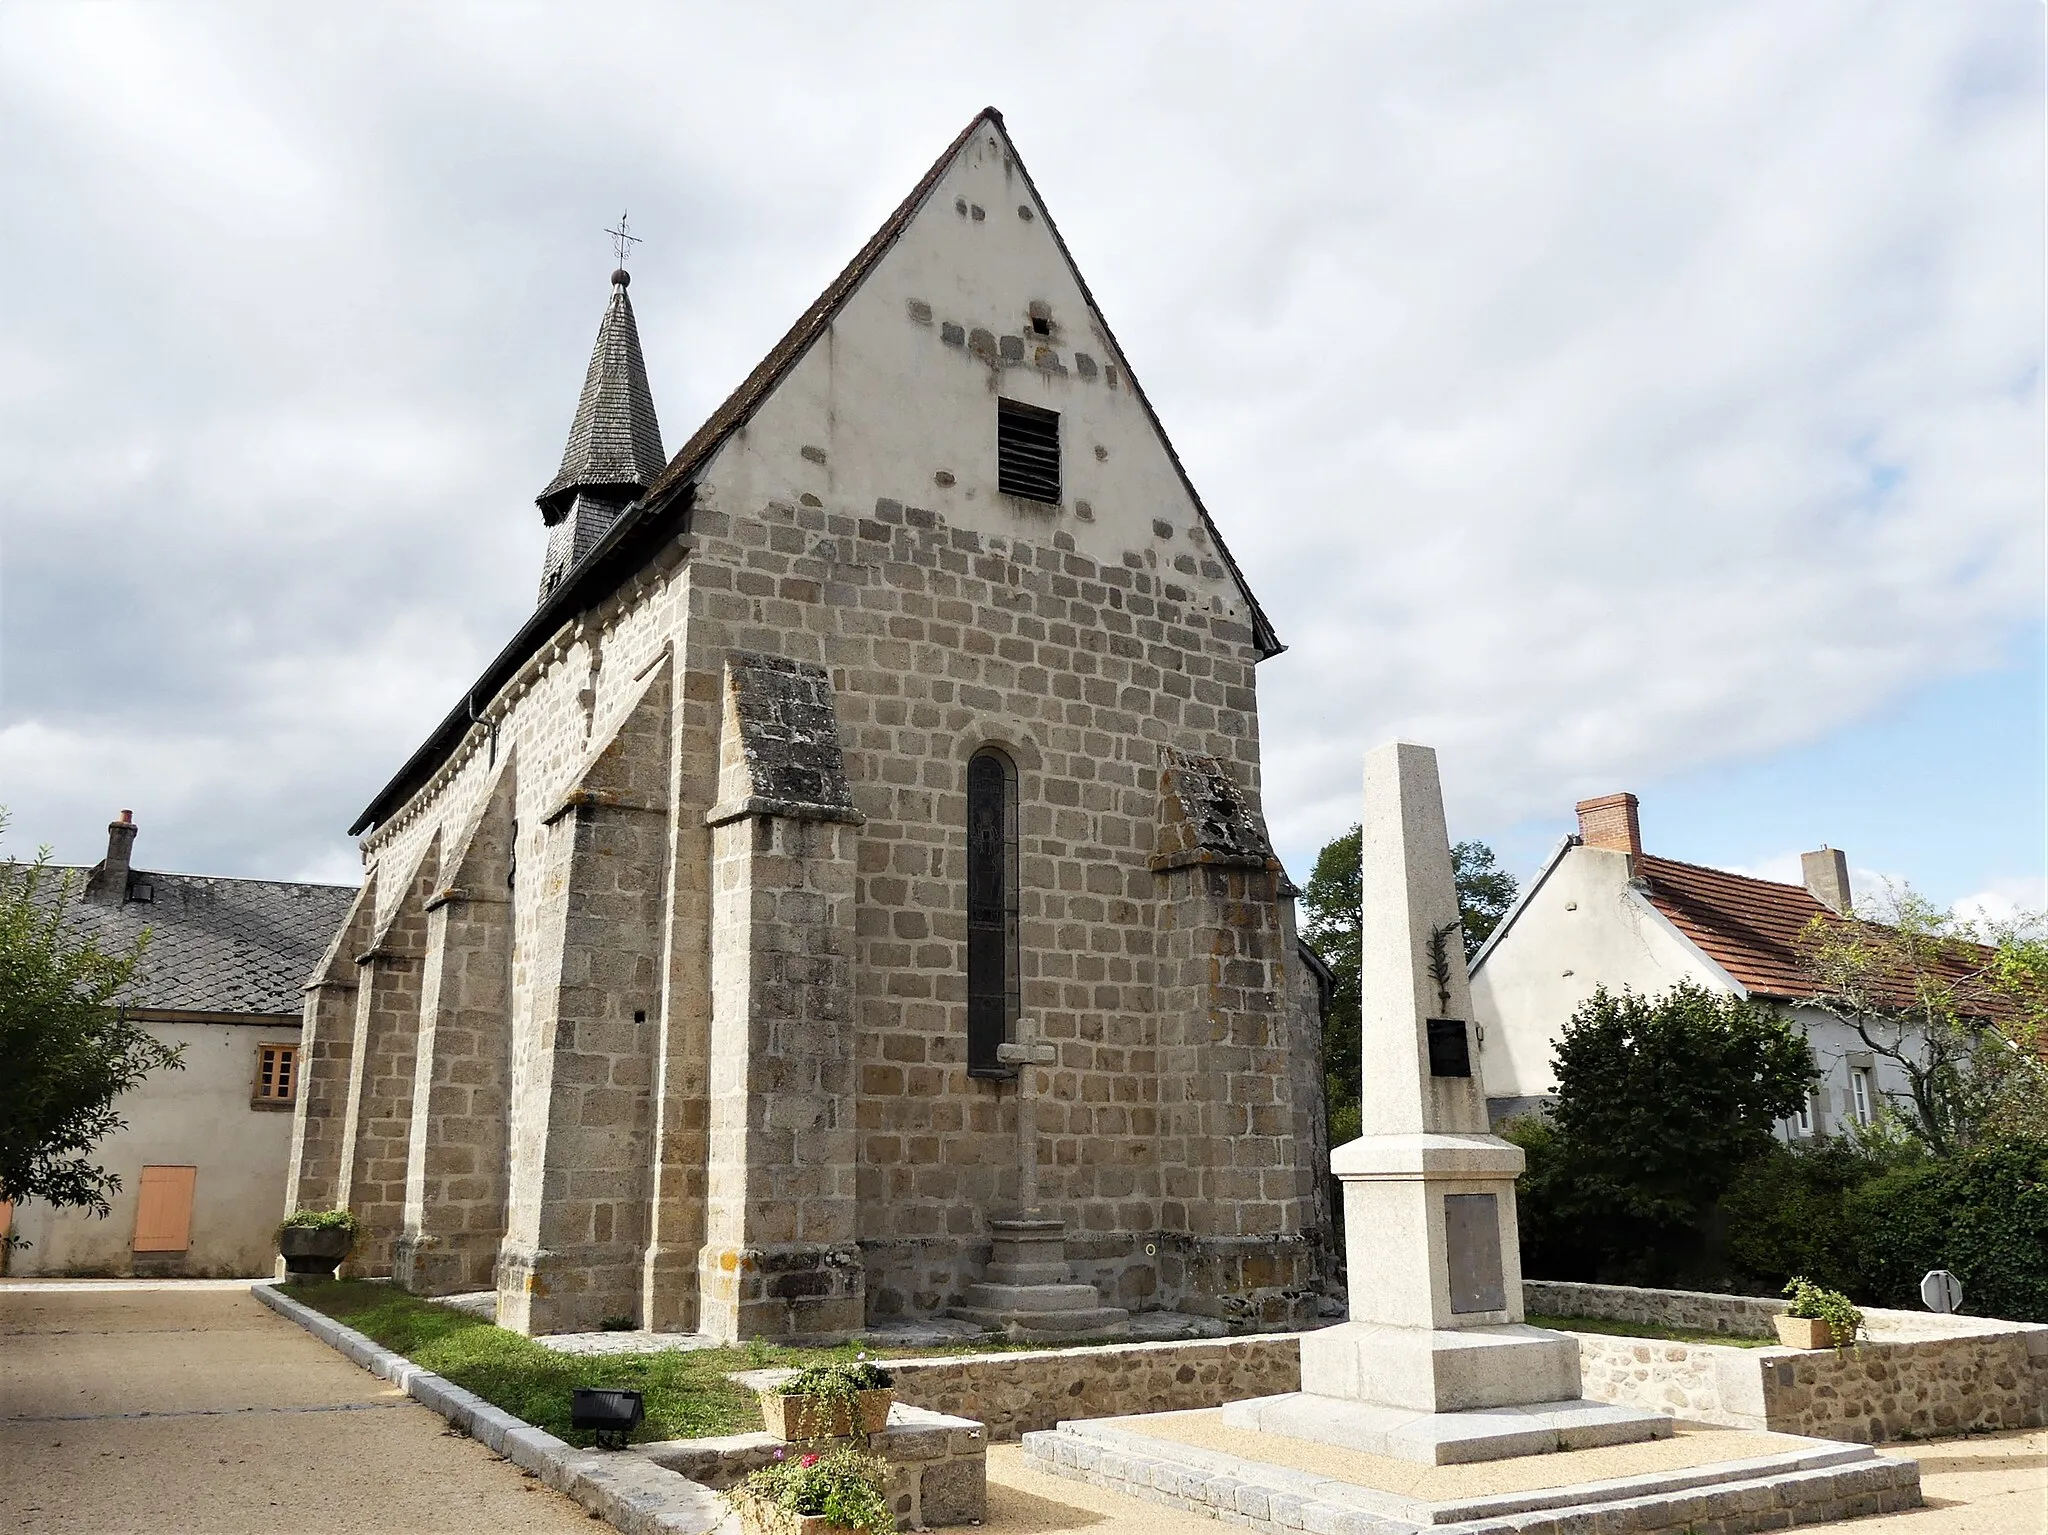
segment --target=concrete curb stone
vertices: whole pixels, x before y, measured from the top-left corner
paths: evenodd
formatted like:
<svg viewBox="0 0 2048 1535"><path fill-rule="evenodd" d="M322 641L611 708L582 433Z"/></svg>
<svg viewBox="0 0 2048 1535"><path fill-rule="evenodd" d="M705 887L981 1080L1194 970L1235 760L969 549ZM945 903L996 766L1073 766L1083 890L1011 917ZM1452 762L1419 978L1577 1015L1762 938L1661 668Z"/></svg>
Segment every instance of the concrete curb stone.
<svg viewBox="0 0 2048 1535"><path fill-rule="evenodd" d="M739 1523L722 1497L646 1459L579 1449L521 1420L327 1316L281 1294L273 1282L250 1286L257 1299L369 1372L388 1381L463 1432L628 1535L734 1535Z"/></svg>

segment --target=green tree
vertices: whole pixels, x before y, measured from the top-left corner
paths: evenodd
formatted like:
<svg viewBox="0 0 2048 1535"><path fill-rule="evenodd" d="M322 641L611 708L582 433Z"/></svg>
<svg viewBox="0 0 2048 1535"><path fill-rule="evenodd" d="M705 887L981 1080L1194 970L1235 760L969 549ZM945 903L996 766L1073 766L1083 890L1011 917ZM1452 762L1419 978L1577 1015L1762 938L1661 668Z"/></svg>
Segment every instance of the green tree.
<svg viewBox="0 0 2048 1535"><path fill-rule="evenodd" d="M1813 1004L1852 1026L1868 1050L1893 1062L1907 1079L1907 1096L1892 1105L1902 1126L1938 1159L2014 1136L2048 1140L2048 947L2036 915L1980 929L1903 886L1888 890L1873 921L1817 916L1801 934L1802 960L1815 988Z"/></svg>
<svg viewBox="0 0 2048 1535"><path fill-rule="evenodd" d="M1701 1235L1716 1204L1746 1166L1773 1148L1775 1123L1802 1104L1818 1076L1802 1031L1770 1008L1686 982L1655 998L1598 989L1565 1026L1556 1048L1557 1098L1549 1120L1544 1166L1533 1167L1523 1200L1534 1247L1578 1251L1601 1279L1661 1283L1696 1271L1705 1257Z"/></svg>
<svg viewBox="0 0 2048 1535"><path fill-rule="evenodd" d="M1359 1135L1362 1068L1360 1057L1360 979L1361 827L1355 824L1322 848L1301 899L1304 916L1303 936L1333 970L1333 999L1324 1026L1323 1053L1332 1145L1347 1141ZM1450 849L1468 960L1477 950L1515 900L1517 882L1497 865L1493 851L1482 842L1465 841Z"/></svg>
<svg viewBox="0 0 2048 1535"><path fill-rule="evenodd" d="M105 1136L126 1126L112 1104L156 1068L181 1068L180 1050L165 1044L128 1019L115 1000L135 975L145 945L114 953L66 920L72 882L54 875L45 849L28 865L11 859L0 862L0 1063L0 1201L38 1199L60 1206L84 1207L106 1217L120 1178L94 1163L90 1153Z"/></svg>

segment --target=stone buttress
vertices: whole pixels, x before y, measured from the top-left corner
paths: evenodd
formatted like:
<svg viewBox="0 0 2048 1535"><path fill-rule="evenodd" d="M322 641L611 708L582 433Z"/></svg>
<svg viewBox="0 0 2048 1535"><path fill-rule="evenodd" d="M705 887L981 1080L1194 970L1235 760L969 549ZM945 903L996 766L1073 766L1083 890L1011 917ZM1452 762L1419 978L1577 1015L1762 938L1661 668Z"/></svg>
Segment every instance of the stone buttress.
<svg viewBox="0 0 2048 1535"><path fill-rule="evenodd" d="M635 1317L640 1303L652 1129L651 1096L668 862L671 667L659 658L557 802L544 814L527 1017L514 1016L513 1100L505 1234L497 1267L499 1322L524 1333L588 1330L613 1317Z"/></svg>
<svg viewBox="0 0 2048 1535"><path fill-rule="evenodd" d="M723 1339L843 1334L865 1325L864 1271L857 1240L853 967L856 813L845 774L830 684L822 667L773 656L735 653L726 668L718 802L704 818L712 830L712 980L710 1164L705 1243L699 1267L700 1330Z"/></svg>
<svg viewBox="0 0 2048 1535"><path fill-rule="evenodd" d="M1301 1086L1295 1009L1289 1007L1294 956L1288 904L1293 894L1260 819L1225 763L1169 748L1162 752L1160 837L1151 864L1161 883L1157 1023L1159 1048L1161 1160L1167 1169L1161 1215L1163 1288L1182 1292L1181 1309L1265 1327L1300 1325L1314 1317L1320 1250L1315 1219L1315 1177L1294 1146L1304 1120L1294 1099Z"/></svg>
<svg viewBox="0 0 2048 1535"><path fill-rule="evenodd" d="M504 1220L509 1095L512 904L513 769L509 760L500 765L478 814L446 862L447 870L426 903L427 935L413 1091L403 1232L393 1258L396 1282L412 1293L432 1296L491 1288Z"/></svg>
<svg viewBox="0 0 2048 1535"><path fill-rule="evenodd" d="M284 1211L336 1209L340 1196L340 1172L354 1042L358 969L354 957L369 946L376 899L375 874L366 878L341 926L305 986L299 1062L299 1088L294 1109L294 1131L286 1178Z"/></svg>
<svg viewBox="0 0 2048 1535"><path fill-rule="evenodd" d="M428 926L426 904L436 883L441 840L437 834L422 850L410 872L393 884L390 909L380 916L368 948L356 956L355 1016L335 1204L352 1210L364 1228L342 1272L349 1276L384 1277L391 1275L396 1243L403 1224L419 1012Z"/></svg>

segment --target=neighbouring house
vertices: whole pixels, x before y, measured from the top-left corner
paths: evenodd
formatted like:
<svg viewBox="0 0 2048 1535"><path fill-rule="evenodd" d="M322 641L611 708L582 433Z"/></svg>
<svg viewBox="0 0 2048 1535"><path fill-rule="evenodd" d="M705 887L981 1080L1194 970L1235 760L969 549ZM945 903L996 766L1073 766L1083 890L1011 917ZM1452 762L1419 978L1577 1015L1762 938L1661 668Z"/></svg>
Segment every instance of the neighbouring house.
<svg viewBox="0 0 2048 1535"><path fill-rule="evenodd" d="M624 270L616 271L560 469L536 499L549 535L535 612L358 818L365 887L311 978L290 1202L352 1209L367 1229L352 1265L424 1294L495 1289L500 1324L533 1333L588 1329L613 1316L725 1338L830 1334L945 1310L985 1278L996 1222L1032 1210L1065 1223L1067 1263L1117 1307L1196 1311L1246 1327L1298 1326L1314 1317L1327 1227L1318 976L1296 942L1293 896L1262 821L1256 666L1283 648L1193 485L994 110L979 113L749 377L671 455L665 454ZM1036 1201L1024 1200L1016 1054L1023 1018L1054 1059L1036 1106Z"/></svg>
<svg viewBox="0 0 2048 1535"><path fill-rule="evenodd" d="M127 809L108 828L108 856L90 869L53 867L47 893L54 899L65 876L67 921L111 951L125 951L146 931L149 940L142 968L122 999L126 1014L168 1044L183 1046L183 1069L154 1072L114 1104L128 1125L98 1145L93 1159L122 1180L109 1217L30 1201L12 1211L14 1234L26 1241L5 1259L10 1276L117 1275L225 1277L269 1274L276 1260L273 1233L281 1213L297 1091L303 983L357 894L354 886L164 874L132 866L138 827Z"/></svg>
<svg viewBox="0 0 2048 1535"><path fill-rule="evenodd" d="M1889 1098L1905 1098L1908 1080L1897 1063L1871 1051L1852 1026L1807 1003L1815 989L1802 967L1798 938L1811 920L1826 913L1848 917L1853 911L1846 856L1828 846L1802 855L1803 885L1790 885L1649 855L1643 851L1637 796L1621 793L1578 803L1579 833L1562 841L1472 962L1472 993L1490 1114L1496 1121L1532 1110L1554 1096L1553 1047L1575 1010L1601 988L1655 995L1682 981L1775 1004L1804 1028L1821 1077L1805 1111L1780 1125L1781 1136L1792 1141L1832 1133L1848 1122L1868 1122Z"/></svg>

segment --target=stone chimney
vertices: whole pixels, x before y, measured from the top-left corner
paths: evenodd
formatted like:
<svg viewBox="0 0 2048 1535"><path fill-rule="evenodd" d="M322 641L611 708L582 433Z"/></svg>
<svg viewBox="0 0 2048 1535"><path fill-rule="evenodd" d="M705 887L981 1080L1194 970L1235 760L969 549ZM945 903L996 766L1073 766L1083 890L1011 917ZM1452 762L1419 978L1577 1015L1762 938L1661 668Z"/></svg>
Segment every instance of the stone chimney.
<svg viewBox="0 0 2048 1535"><path fill-rule="evenodd" d="M132 848L138 831L130 810L122 809L117 820L109 823L107 855L88 875L83 893L86 900L118 905L127 900Z"/></svg>
<svg viewBox="0 0 2048 1535"><path fill-rule="evenodd" d="M1848 916L1854 914L1846 856L1843 851L1824 846L1818 850L1801 854L1802 878L1806 889L1824 906L1839 915Z"/></svg>
<svg viewBox="0 0 2048 1535"><path fill-rule="evenodd" d="M1623 792L1579 802L1576 807L1581 841L1586 846L1625 852L1633 860L1642 856L1642 846L1638 815L1638 800L1634 794Z"/></svg>

